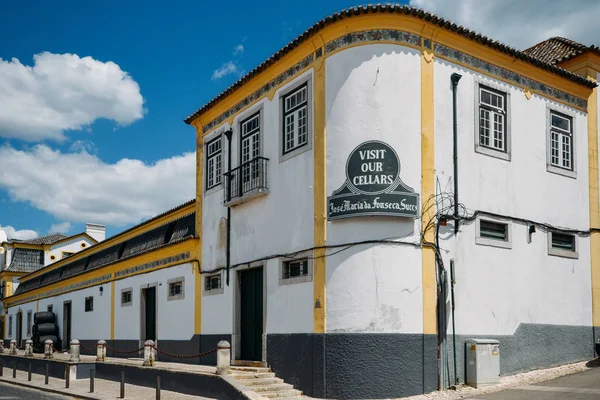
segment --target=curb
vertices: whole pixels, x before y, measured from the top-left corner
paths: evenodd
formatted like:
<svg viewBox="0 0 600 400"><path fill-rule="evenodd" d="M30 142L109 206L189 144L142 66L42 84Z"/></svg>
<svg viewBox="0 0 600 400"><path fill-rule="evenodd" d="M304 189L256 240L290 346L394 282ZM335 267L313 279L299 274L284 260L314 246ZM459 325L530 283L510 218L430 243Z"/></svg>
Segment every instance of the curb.
<svg viewBox="0 0 600 400"><path fill-rule="evenodd" d="M0 378L0 383L4 383L22 387L39 391L67 396L74 398L88 400L99 400L99 398L82 395L51 388L41 387L30 384L12 380L8 380L5 378Z"/></svg>

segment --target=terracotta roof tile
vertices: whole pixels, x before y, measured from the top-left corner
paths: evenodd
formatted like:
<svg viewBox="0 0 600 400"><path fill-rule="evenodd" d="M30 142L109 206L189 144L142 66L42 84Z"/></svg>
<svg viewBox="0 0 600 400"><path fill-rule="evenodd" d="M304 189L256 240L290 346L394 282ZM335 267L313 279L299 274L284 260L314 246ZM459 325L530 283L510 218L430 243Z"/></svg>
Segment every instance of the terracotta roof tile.
<svg viewBox="0 0 600 400"><path fill-rule="evenodd" d="M566 38L560 37L552 37L525 50L522 52L543 62L551 64L557 64L572 58L587 51L592 51L597 52L600 50L595 46L587 46Z"/></svg>
<svg viewBox="0 0 600 400"><path fill-rule="evenodd" d="M64 239L68 237L68 236L59 233L50 234L45 236L27 240L11 239L8 240L7 243L19 243L37 245L46 245L55 243Z"/></svg>

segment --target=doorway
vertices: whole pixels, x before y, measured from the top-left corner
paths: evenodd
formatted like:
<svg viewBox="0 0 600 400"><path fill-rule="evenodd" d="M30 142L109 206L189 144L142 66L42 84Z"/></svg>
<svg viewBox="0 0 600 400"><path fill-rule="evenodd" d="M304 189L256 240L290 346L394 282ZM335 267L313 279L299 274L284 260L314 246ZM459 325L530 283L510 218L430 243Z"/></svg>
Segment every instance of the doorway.
<svg viewBox="0 0 600 400"><path fill-rule="evenodd" d="M63 303L63 329L62 348L69 348L71 340L72 322L72 305L71 301L67 301Z"/></svg>
<svg viewBox="0 0 600 400"><path fill-rule="evenodd" d="M156 342L157 338L156 331L156 287L154 286L143 289L141 298L142 302L141 313L141 337L142 343L147 340L152 340Z"/></svg>
<svg viewBox="0 0 600 400"><path fill-rule="evenodd" d="M263 361L263 333L264 329L263 296L263 268L259 267L239 272L240 288L240 359L246 361Z"/></svg>
<svg viewBox="0 0 600 400"><path fill-rule="evenodd" d="M16 335L17 347L21 349L22 335L22 313L20 310L16 315Z"/></svg>

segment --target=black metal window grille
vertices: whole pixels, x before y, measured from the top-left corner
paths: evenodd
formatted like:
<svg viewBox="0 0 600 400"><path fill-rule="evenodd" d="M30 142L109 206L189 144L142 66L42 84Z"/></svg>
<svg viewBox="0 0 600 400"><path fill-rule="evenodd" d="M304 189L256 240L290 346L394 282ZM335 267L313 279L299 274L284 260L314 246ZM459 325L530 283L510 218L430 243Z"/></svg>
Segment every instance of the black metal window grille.
<svg viewBox="0 0 600 400"><path fill-rule="evenodd" d="M486 220L480 220L480 237L485 238L497 240L508 241L508 225L504 223L495 222Z"/></svg>
<svg viewBox="0 0 600 400"><path fill-rule="evenodd" d="M122 305L131 303L132 301L132 291L123 291L121 297L121 303Z"/></svg>
<svg viewBox="0 0 600 400"><path fill-rule="evenodd" d="M183 282L179 281L178 282L174 282L169 284L169 296L172 296L170 297L181 295L183 290Z"/></svg>
<svg viewBox="0 0 600 400"><path fill-rule="evenodd" d="M575 236L570 234L555 232L551 232L551 244L554 249L574 252L576 249L575 240Z"/></svg>
<svg viewBox="0 0 600 400"><path fill-rule="evenodd" d="M206 144L207 157L206 166L206 189L208 190L221 184L222 170L222 145L221 134L218 137Z"/></svg>
<svg viewBox="0 0 600 400"><path fill-rule="evenodd" d="M85 300L85 312L89 312L93 311L93 297L86 297Z"/></svg>
<svg viewBox="0 0 600 400"><path fill-rule="evenodd" d="M298 260L288 261L284 262L283 269L283 279L287 279L295 277L304 276L308 276L308 259Z"/></svg>
<svg viewBox="0 0 600 400"><path fill-rule="evenodd" d="M232 169L230 173L226 174L226 180L225 203L233 199L244 196L247 193L260 189L267 189L267 175L268 159L263 157L258 157L234 169ZM252 171L252 174L256 176L256 179L246 180L243 178L248 171Z"/></svg>
<svg viewBox="0 0 600 400"><path fill-rule="evenodd" d="M13 319L12 315L9 316L8 325L8 335L9 337L12 336L13 323Z"/></svg>
<svg viewBox="0 0 600 400"><path fill-rule="evenodd" d="M568 170L573 170L573 137L572 118L556 112L551 111L550 116L550 145L551 143L550 155L551 165Z"/></svg>
<svg viewBox="0 0 600 400"><path fill-rule="evenodd" d="M484 86L480 86L479 91L479 145L503 152L507 151L506 135L507 131L506 126L507 111L506 104L506 94Z"/></svg>
<svg viewBox="0 0 600 400"><path fill-rule="evenodd" d="M32 333L32 312L30 309L27 313L27 334L29 337Z"/></svg>
<svg viewBox="0 0 600 400"><path fill-rule="evenodd" d="M210 291L208 290L213 290L221 288L221 274L217 275L207 276L205 279L205 290Z"/></svg>
<svg viewBox="0 0 600 400"><path fill-rule="evenodd" d="M307 144L308 142L308 85L304 84L293 92L282 98L283 106L283 155Z"/></svg>

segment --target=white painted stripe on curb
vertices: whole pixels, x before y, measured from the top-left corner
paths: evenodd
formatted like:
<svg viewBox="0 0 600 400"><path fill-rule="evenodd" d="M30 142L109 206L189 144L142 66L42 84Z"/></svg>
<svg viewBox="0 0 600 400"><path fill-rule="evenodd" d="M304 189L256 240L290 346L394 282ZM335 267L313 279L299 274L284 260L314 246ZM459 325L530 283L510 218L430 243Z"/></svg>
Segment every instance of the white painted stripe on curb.
<svg viewBox="0 0 600 400"><path fill-rule="evenodd" d="M600 394L600 389L586 388L557 387L547 386L522 386L513 388L513 390L525 390L534 391L557 392L568 393L583 394Z"/></svg>

